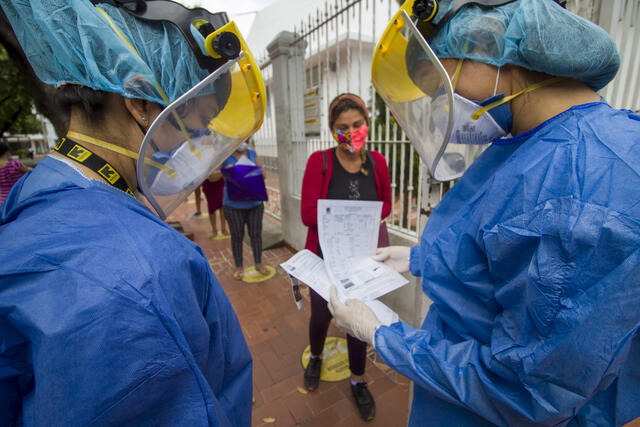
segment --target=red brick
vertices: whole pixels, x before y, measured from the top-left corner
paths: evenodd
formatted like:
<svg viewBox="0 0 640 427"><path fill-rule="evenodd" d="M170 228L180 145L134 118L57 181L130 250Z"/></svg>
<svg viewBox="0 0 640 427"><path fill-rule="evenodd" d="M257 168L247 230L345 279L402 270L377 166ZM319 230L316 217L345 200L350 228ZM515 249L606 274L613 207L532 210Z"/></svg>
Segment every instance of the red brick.
<svg viewBox="0 0 640 427"><path fill-rule="evenodd" d="M310 397L308 405L315 415L334 405L344 399L344 395L341 390L334 388L321 393L319 389L313 393L309 393ZM322 388L323 386L322 382L320 388Z"/></svg>
<svg viewBox="0 0 640 427"><path fill-rule="evenodd" d="M408 405L409 403L406 397L402 399L398 398L392 393L387 393L382 399L376 400L376 420L383 423L379 425L406 425L408 421Z"/></svg>
<svg viewBox="0 0 640 427"><path fill-rule="evenodd" d="M367 426L384 425L379 423L379 418L375 418L371 421L364 421L360 416L354 403L354 411L349 415L345 418L343 418L336 424L332 427L342 427L363 426ZM392 426L395 424L391 424L388 426Z"/></svg>
<svg viewBox="0 0 640 427"><path fill-rule="evenodd" d="M298 378L302 379L302 370L294 366L288 366L279 370L273 371L269 373L274 382L278 382L288 378L298 379Z"/></svg>
<svg viewBox="0 0 640 427"><path fill-rule="evenodd" d="M252 416L252 426L269 426L286 427L293 426L296 424L288 409L282 400L277 400L277 401L266 404L261 407L254 410ZM270 424L266 424L263 420L266 418L275 418L277 422Z"/></svg>
<svg viewBox="0 0 640 427"><path fill-rule="evenodd" d="M265 403L269 403L282 398L293 393L297 393L298 383L292 378L288 378L260 391Z"/></svg>
<svg viewBox="0 0 640 427"><path fill-rule="evenodd" d="M313 413L307 404L309 399L309 394L303 394L296 391L296 393L289 395L283 400L289 411L292 415L294 419L297 423L302 423L311 420L313 417Z"/></svg>
<svg viewBox="0 0 640 427"><path fill-rule="evenodd" d="M247 340L247 344L253 346L269 340L270 339L278 335L278 331L273 328L263 328L262 332L260 332L256 335ZM268 329L265 333L264 329Z"/></svg>
<svg viewBox="0 0 640 427"><path fill-rule="evenodd" d="M260 390L266 389L274 384L274 382L269 374L260 361L254 357L253 364L253 382L255 386Z"/></svg>
<svg viewBox="0 0 640 427"><path fill-rule="evenodd" d="M280 360L273 351L269 350L258 356L261 361L268 372L282 370L284 366L282 364Z"/></svg>
<svg viewBox="0 0 640 427"><path fill-rule="evenodd" d="M284 366L295 366L302 371L301 357L302 357L303 348L299 348L297 352L295 348L292 350L280 357L281 361Z"/></svg>
<svg viewBox="0 0 640 427"><path fill-rule="evenodd" d="M301 424L307 427L324 427L333 426L341 421L340 420L349 416L352 410L349 406L349 402L343 400L338 403L314 416L314 418L308 422Z"/></svg>
<svg viewBox="0 0 640 427"><path fill-rule="evenodd" d="M270 340L263 342L249 346L250 351L254 358L255 358L267 351L272 350L272 348L270 344Z"/></svg>
<svg viewBox="0 0 640 427"><path fill-rule="evenodd" d="M384 376L377 379L372 382L373 383L368 384L369 389L373 396L381 396L383 395L395 387L399 387L388 377Z"/></svg>
<svg viewBox="0 0 640 427"><path fill-rule="evenodd" d="M252 409L260 408L264 403L262 396L260 392L254 383L253 392L253 396Z"/></svg>

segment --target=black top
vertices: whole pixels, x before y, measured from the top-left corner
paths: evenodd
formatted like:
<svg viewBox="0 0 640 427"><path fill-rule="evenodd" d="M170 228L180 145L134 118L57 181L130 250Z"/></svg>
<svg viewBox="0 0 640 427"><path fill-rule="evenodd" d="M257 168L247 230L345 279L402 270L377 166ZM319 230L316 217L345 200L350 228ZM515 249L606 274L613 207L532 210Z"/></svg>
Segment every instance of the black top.
<svg viewBox="0 0 640 427"><path fill-rule="evenodd" d="M367 176L360 171L353 173L346 171L340 163L337 157L336 148L332 149L333 169L326 198L328 199L351 200L363 200L374 201L378 200L378 193L372 164L369 156L367 156L363 167L368 172Z"/></svg>
<svg viewBox="0 0 640 427"><path fill-rule="evenodd" d="M370 156L367 156L363 167L368 172L368 176L359 171L356 173L351 173L345 170L338 160L336 152L336 147L332 151L333 168L330 180L326 199L349 200L359 200L378 201L378 192ZM319 242L317 253L319 257L323 258L323 256Z"/></svg>

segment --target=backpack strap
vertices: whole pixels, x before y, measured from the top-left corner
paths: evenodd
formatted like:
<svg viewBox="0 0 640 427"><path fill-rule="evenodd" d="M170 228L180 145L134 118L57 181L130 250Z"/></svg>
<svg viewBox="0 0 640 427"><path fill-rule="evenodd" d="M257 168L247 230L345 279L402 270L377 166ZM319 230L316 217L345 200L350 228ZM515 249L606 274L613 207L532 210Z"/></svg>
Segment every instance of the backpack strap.
<svg viewBox="0 0 640 427"><path fill-rule="evenodd" d="M368 149L366 152L367 159L368 158L371 163L375 173L378 174L378 171L376 163L373 158L373 157Z"/></svg>
<svg viewBox="0 0 640 427"><path fill-rule="evenodd" d="M323 179L326 173L327 165L327 159L326 150L324 150L322 151L323 159L323 173L322 171Z"/></svg>

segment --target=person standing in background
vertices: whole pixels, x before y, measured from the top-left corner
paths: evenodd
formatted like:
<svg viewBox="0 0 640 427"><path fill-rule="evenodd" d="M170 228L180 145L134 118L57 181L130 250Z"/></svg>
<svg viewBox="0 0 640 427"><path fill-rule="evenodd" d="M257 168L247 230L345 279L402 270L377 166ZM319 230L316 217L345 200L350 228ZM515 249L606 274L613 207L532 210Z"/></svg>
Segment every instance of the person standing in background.
<svg viewBox="0 0 640 427"><path fill-rule="evenodd" d="M301 200L301 220L308 228L305 248L323 257L319 242L317 224L317 204L319 199L360 200L383 201L381 219L387 218L391 210L391 191L388 167L382 154L365 148L368 131L369 118L367 109L363 100L355 94L346 93L338 96L331 102L329 109L329 126L338 146L322 151L316 151L310 156L306 166L302 185ZM310 359L304 374L304 384L307 389L312 391L318 388L321 373L323 346L332 317L325 300L309 287L311 303L311 316L309 324L309 335L311 351ZM351 390L360 414L364 420L372 420L375 414L375 402L364 379L367 343L347 334L348 355L351 374ZM389 244L385 222L381 222L378 246L383 247Z"/></svg>
<svg viewBox="0 0 640 427"><path fill-rule="evenodd" d="M5 143L0 142L0 205L2 205L6 199L10 190L13 186L24 174L28 172L32 168L25 166L22 162L15 160L11 160L11 155L9 150L9 146Z"/></svg>
<svg viewBox="0 0 640 427"><path fill-rule="evenodd" d="M228 232L222 208L223 198L224 181L221 172L218 170L213 173L203 182L201 187L207 201L208 210L210 223L212 228L212 234L211 238L222 237L228 236L229 232ZM217 228L216 219L216 215L220 224L220 229Z"/></svg>
<svg viewBox="0 0 640 427"><path fill-rule="evenodd" d="M251 243L254 260L254 269L266 277L270 271L261 263L262 251L262 225L264 210L264 204L262 200L232 200L229 196L228 185L225 181L223 192L223 212L229 226L231 237L231 247L235 264L233 278L241 281L244 275L243 264L243 241L246 225ZM247 142L243 142L237 148L235 152L224 161L222 168L232 167L241 160L245 164L262 165L254 149L250 148Z"/></svg>
<svg viewBox="0 0 640 427"><path fill-rule="evenodd" d="M195 202L196 210L192 215L192 217L196 218L201 216L201 201L202 199L201 194L202 192L201 187L197 187L194 191L194 198Z"/></svg>

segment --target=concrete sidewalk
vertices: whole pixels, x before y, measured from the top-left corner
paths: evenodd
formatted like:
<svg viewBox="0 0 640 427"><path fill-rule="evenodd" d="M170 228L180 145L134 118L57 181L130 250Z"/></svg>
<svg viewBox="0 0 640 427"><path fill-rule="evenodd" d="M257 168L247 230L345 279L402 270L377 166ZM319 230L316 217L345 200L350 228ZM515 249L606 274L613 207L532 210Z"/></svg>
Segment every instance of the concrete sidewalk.
<svg viewBox="0 0 640 427"><path fill-rule="evenodd" d="M373 350L369 351L365 377L377 404L376 417L372 422L361 421L351 394L348 380L334 383L322 382L316 391L304 394L301 355L308 343L309 302L307 290L303 291L305 306L298 311L293 301L289 282L280 267L273 278L261 283L251 284L234 280L232 276L233 262L229 240L212 240L208 217L192 218L195 209L193 195L190 200L178 208L168 220L181 222L186 232L192 232L196 243L200 246L207 257L213 270L229 298L238 316L254 362L253 380L254 384L253 426L352 426L356 425L381 426L403 426L407 424L408 410L409 381L391 370L378 359ZM282 247L263 252L263 262L275 267L293 254L289 249ZM246 267L254 264L250 247L245 242L243 257ZM343 333L332 323L328 336L345 337ZM206 212L206 200L202 201L203 212ZM265 215L264 221L274 221Z"/></svg>

